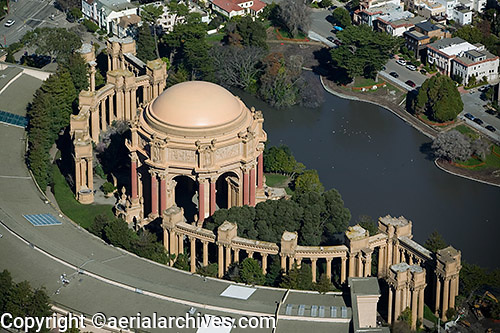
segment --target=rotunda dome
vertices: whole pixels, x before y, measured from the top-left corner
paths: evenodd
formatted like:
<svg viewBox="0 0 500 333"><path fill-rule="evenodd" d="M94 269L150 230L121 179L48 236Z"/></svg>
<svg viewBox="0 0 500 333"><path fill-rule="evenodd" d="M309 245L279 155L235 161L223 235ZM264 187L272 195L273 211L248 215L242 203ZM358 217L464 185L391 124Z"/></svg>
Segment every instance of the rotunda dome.
<svg viewBox="0 0 500 333"><path fill-rule="evenodd" d="M242 103L231 93L223 87L209 82L199 81L190 81L177 84L167 89L156 98L151 107L151 116L161 123L176 127L189 128L206 128L215 127L229 123L241 116L244 111Z"/></svg>

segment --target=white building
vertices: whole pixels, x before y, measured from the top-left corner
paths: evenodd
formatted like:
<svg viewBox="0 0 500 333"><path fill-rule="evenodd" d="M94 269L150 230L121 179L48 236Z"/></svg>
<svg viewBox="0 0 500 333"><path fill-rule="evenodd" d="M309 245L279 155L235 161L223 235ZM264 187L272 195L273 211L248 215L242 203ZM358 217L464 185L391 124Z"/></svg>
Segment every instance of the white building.
<svg viewBox="0 0 500 333"><path fill-rule="evenodd" d="M456 37L454 38L446 38L438 41L427 46L427 59L430 64L435 64L438 69L443 73L449 76L457 75L462 78L462 82L466 85L469 81L471 76L475 76L479 82L484 76L489 82L496 81L498 77L499 57L492 54L485 49L484 45L479 44L473 45L460 38Z"/></svg>
<svg viewBox="0 0 500 333"><path fill-rule="evenodd" d="M453 9L452 19L457 22L461 25L467 25L472 23L472 19L473 13L472 9L470 9L464 6L458 6Z"/></svg>
<svg viewBox="0 0 500 333"><path fill-rule="evenodd" d="M114 33L118 31L117 25L119 24L121 18L138 14L137 7L128 0L82 0L82 12L85 17L95 22L102 29L108 33L112 32Z"/></svg>
<svg viewBox="0 0 500 333"><path fill-rule="evenodd" d="M179 17L169 12L168 6L162 1L157 1L159 2L151 3L156 6L163 6L163 13L158 21L158 25L163 32L168 32L172 31L175 24L184 22L185 17ZM210 20L209 14L202 10L198 5L188 1L187 5L190 12L195 12L201 14L201 21L208 24ZM139 14L141 10L143 6L139 7Z"/></svg>
<svg viewBox="0 0 500 333"><path fill-rule="evenodd" d="M210 0L210 2L212 9L229 18L237 16L245 16L243 15L258 16L262 12L266 5L265 3L260 0Z"/></svg>

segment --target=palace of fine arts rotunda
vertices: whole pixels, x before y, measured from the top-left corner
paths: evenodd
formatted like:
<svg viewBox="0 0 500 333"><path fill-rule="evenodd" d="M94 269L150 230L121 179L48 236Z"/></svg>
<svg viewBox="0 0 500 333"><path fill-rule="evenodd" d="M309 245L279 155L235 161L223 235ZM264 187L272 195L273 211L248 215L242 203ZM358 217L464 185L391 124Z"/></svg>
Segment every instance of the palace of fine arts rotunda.
<svg viewBox="0 0 500 333"><path fill-rule="evenodd" d="M247 205L253 206L260 200L265 200L263 173L263 153L266 134L263 129L262 112L247 108L243 102L223 87L208 82L194 81L179 83L165 90L166 70L165 64L160 60L144 63L135 56L135 42L131 39L109 39L108 44L109 70L107 74L107 84L95 92L95 65L94 52L91 47L82 48L81 52L91 68L90 90L80 93L80 113L71 119L71 131L74 145L76 196L81 203L93 203L92 164L92 142L99 143L99 133L106 130L115 120L123 120L129 123L131 135L125 142L130 158L130 185L126 198L122 196L118 214L130 223L146 224L162 215L165 210L176 205L183 208L187 219L201 223L218 208Z"/></svg>

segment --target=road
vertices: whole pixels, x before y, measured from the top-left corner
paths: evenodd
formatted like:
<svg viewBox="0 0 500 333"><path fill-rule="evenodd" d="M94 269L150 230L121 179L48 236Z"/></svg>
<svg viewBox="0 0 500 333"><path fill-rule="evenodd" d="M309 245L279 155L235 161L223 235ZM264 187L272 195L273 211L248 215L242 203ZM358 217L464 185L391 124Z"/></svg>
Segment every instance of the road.
<svg viewBox="0 0 500 333"><path fill-rule="evenodd" d="M391 59L385 65L386 69L384 72L388 74L392 72L396 72L399 75L398 80L404 83L408 80L413 81L417 87L421 86L423 82L428 78L418 71L412 71L408 69L404 66L397 64L395 59Z"/></svg>
<svg viewBox="0 0 500 333"><path fill-rule="evenodd" d="M483 133L491 137L500 142L500 118L494 115L488 114L484 106L487 102L480 99L481 93L476 88L472 94L468 93L462 94L462 100L464 104L464 109L460 116L462 116L466 113L471 113L474 117L479 118L485 123L483 125L479 125L471 121L466 119L465 121L469 124ZM491 125L496 128L497 132L492 133L484 127L488 125Z"/></svg>
<svg viewBox="0 0 500 333"><path fill-rule="evenodd" d="M2 21L0 28L0 44L8 46L18 41L23 37L25 33L38 27L68 27L72 25L65 20L65 14L54 7L53 0L19 0L16 2L10 1L10 12ZM14 25L10 27L5 27L4 24L8 19L12 19L16 21ZM54 19L50 18L52 14L54 14Z"/></svg>

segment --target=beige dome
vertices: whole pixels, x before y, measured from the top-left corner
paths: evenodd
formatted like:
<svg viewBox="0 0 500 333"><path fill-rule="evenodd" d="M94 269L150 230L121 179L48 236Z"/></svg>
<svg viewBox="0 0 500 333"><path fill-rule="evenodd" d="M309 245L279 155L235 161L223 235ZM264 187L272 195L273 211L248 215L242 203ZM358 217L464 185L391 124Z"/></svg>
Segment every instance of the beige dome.
<svg viewBox="0 0 500 333"><path fill-rule="evenodd" d="M156 98L152 105L151 114L154 118L162 123L177 127L192 128L201 128L214 127L226 124L238 118L244 112L242 105L236 97L227 90L220 86L209 82L199 81L189 81L174 85L166 90Z"/></svg>

